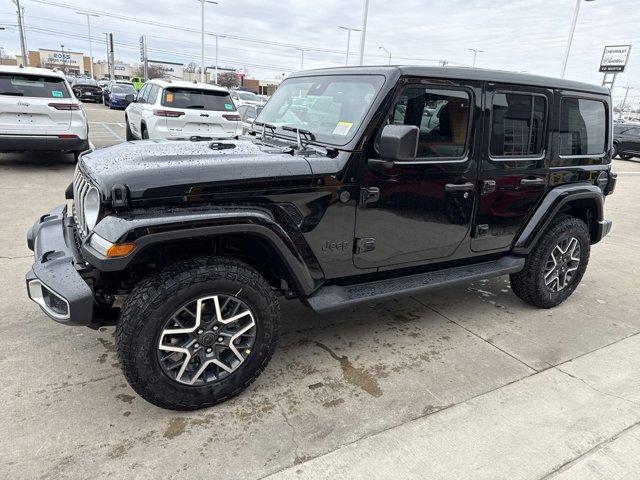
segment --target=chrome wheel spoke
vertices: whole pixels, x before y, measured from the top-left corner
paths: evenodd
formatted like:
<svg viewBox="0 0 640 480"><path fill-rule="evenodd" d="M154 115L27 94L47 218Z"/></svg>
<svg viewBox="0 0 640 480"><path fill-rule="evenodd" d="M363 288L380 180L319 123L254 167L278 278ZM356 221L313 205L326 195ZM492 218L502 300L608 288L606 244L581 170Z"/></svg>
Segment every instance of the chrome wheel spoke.
<svg viewBox="0 0 640 480"><path fill-rule="evenodd" d="M256 323L252 312L247 305L235 296L219 294L197 299L181 307L170 317L161 333L158 345L158 360L164 372L174 380L187 385L202 385L217 381L235 371L245 360L250 353L256 337Z"/></svg>
<svg viewBox="0 0 640 480"><path fill-rule="evenodd" d="M580 263L581 254L580 243L576 237L570 237L562 240L553 248L547 260L543 274L545 285L553 291L558 292L567 287L574 279L574 272L578 270Z"/></svg>

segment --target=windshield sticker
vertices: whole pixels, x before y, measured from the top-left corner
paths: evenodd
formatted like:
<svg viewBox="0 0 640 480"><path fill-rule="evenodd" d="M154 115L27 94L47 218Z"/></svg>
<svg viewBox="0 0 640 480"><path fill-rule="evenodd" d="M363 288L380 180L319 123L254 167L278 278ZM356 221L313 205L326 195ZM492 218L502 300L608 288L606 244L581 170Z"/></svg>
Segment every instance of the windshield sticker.
<svg viewBox="0 0 640 480"><path fill-rule="evenodd" d="M58 90L52 90L51 92L52 96L58 98L62 98L63 96L63 92Z"/></svg>
<svg viewBox="0 0 640 480"><path fill-rule="evenodd" d="M174 95L173 92L167 92L165 98L166 102L171 103L173 103L174 99Z"/></svg>
<svg viewBox="0 0 640 480"><path fill-rule="evenodd" d="M341 121L339 122L338 122L333 132L334 135L339 135L346 136L351 128L353 124L354 123Z"/></svg>
<svg viewBox="0 0 640 480"><path fill-rule="evenodd" d="M233 110L233 105L230 103L225 103L224 105L226 110Z"/></svg>

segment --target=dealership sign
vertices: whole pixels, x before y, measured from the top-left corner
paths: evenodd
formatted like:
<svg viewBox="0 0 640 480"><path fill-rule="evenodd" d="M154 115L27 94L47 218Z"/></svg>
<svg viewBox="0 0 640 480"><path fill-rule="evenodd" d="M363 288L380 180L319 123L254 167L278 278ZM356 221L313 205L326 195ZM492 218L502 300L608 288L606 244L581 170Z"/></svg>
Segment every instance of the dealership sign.
<svg viewBox="0 0 640 480"><path fill-rule="evenodd" d="M599 71L605 73L618 73L623 72L626 66L632 45L614 45L612 46L606 46L602 58Z"/></svg>

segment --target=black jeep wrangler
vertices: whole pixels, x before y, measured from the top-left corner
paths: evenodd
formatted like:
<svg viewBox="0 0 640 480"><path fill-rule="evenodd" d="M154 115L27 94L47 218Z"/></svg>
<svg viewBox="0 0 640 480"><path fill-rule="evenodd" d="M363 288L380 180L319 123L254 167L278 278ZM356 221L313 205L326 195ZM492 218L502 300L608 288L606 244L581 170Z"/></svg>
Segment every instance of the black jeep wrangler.
<svg viewBox="0 0 640 480"><path fill-rule="evenodd" d="M528 304L543 308L557 306L573 293L586 269L591 247L608 233L612 224L603 215L604 197L613 191L617 179L610 170L612 143L611 97L608 89L564 80L474 69L409 67L354 67L301 72L286 79L261 112L246 137L225 140L201 137L174 141L130 142L83 154L66 194L73 202L72 212L63 205L40 217L28 233L28 244L36 260L26 278L29 296L53 319L63 324L97 326L117 323L117 352L127 381L142 397L161 407L183 410L207 407L236 395L256 379L271 358L278 338L279 296L297 298L319 313L509 273L513 292Z"/></svg>

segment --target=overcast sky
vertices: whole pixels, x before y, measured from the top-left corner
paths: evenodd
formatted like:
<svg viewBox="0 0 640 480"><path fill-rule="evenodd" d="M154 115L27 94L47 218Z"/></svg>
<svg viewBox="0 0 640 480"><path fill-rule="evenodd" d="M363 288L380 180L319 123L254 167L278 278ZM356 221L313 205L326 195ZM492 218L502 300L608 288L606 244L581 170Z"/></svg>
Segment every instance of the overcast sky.
<svg viewBox="0 0 640 480"><path fill-rule="evenodd" d="M472 55L468 48L482 49L477 62L479 67L522 71L560 77L562 59L576 0L371 0L364 63L379 64L388 61L378 46L383 46L391 52L393 63L435 65L440 58L456 64L471 65ZM66 49L88 53L86 21L74 11L90 8L93 12L127 16L170 25L192 31L186 31L105 16L92 19L95 60L104 59L106 55L104 32L113 32L116 40L116 58L130 62L138 62L138 35L148 35L149 57L158 60L200 63L200 6L198 0L161 0L138 2L118 0L100 0L92 2L73 0L21 0L25 10L28 47L57 49L63 42ZM338 24L359 28L362 22L363 0L220 0L218 5L206 4L206 30L210 32L337 52L305 51L304 69L344 65L346 45L346 32L338 29ZM640 104L640 0L596 0L582 4L566 77L596 83L603 81L598 69L604 45L635 44L627 71L618 76L617 85L632 85ZM220 37L219 64L246 68L249 75L259 78L270 78L299 69L301 52L292 47L268 45ZM11 0L0 0L0 23L7 28L0 32L0 46L10 53L19 53L18 32L9 26L16 23L15 8ZM207 37L207 64L214 64L214 37ZM357 62L360 34L352 34L352 62ZM619 88L614 93L617 97L625 92Z"/></svg>

